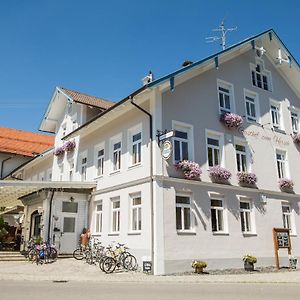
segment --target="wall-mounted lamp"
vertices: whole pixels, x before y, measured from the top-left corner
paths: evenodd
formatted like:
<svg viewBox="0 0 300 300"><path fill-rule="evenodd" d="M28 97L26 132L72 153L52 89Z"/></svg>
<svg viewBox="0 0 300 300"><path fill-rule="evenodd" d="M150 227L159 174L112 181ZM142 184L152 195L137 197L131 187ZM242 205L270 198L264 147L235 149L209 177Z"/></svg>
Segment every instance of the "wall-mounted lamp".
<svg viewBox="0 0 300 300"><path fill-rule="evenodd" d="M70 199L71 202L74 202L75 199L73 199L75 198L71 196Z"/></svg>

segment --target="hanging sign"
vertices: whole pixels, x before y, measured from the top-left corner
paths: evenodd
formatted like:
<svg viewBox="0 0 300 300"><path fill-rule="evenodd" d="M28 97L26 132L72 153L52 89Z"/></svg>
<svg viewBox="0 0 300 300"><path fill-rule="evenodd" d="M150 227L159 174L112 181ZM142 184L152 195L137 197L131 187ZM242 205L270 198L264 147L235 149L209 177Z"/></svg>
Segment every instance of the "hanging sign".
<svg viewBox="0 0 300 300"><path fill-rule="evenodd" d="M169 159L172 153L172 143L168 140L166 140L162 142L161 147L160 146L162 156L165 160Z"/></svg>

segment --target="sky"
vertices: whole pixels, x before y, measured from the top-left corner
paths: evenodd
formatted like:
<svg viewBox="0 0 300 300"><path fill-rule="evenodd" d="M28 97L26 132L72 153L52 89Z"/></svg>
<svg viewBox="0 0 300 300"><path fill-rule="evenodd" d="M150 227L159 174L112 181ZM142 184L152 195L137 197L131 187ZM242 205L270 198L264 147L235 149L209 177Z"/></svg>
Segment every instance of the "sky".
<svg viewBox="0 0 300 300"><path fill-rule="evenodd" d="M117 102L142 86L141 80L151 69L156 79L180 68L184 60L197 61L221 50L219 42L207 43L205 38L216 34L211 29L218 27L224 18L226 27L238 27L237 31L228 34L227 45L231 45L249 37L271 28L275 30L298 62L300 61L300 20L299 16L300 4L297 0L276 1L272 0L212 0L155 0L149 1L129 0L0 0L0 127L8 127L37 132L41 121L56 86L64 87Z"/></svg>

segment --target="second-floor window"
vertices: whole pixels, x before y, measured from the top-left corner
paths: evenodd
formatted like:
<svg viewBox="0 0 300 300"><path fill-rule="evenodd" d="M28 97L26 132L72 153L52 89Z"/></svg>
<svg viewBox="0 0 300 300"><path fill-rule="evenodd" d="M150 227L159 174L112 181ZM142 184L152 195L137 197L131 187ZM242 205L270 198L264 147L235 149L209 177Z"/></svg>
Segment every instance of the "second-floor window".
<svg viewBox="0 0 300 300"><path fill-rule="evenodd" d="M286 153L282 151L276 151L276 159L277 169L278 177L281 178L285 178L287 174L287 166L286 157Z"/></svg>
<svg viewBox="0 0 300 300"><path fill-rule="evenodd" d="M281 111L281 109L280 102L279 102L272 100L271 99L270 106L271 120L273 128L278 129L282 129Z"/></svg>
<svg viewBox="0 0 300 300"><path fill-rule="evenodd" d="M291 111L291 121L292 129L293 133L297 133L299 129L298 124L298 114L295 112Z"/></svg>
<svg viewBox="0 0 300 300"><path fill-rule="evenodd" d="M87 157L82 157L81 160L81 180L84 181L87 179L86 173L87 171Z"/></svg>
<svg viewBox="0 0 300 300"><path fill-rule="evenodd" d="M217 80L218 92L219 107L220 113L232 112L233 110L233 85L229 83L225 82L221 80Z"/></svg>
<svg viewBox="0 0 300 300"><path fill-rule="evenodd" d="M175 161L177 161L188 160L188 150L189 152L188 145L188 132L185 131L175 130L174 141L174 155Z"/></svg>
<svg viewBox="0 0 300 300"><path fill-rule="evenodd" d="M132 157L131 164L134 165L139 164L141 161L141 150L142 140L142 136L141 132L140 132L133 135L132 136Z"/></svg>
<svg viewBox="0 0 300 300"><path fill-rule="evenodd" d="M246 148L244 145L236 144L235 147L236 152L236 156L237 168L238 172L247 172L247 159Z"/></svg>
<svg viewBox="0 0 300 300"><path fill-rule="evenodd" d="M96 163L97 169L97 176L99 176L103 175L104 171L104 149L102 148L103 149L98 149L97 152L97 159Z"/></svg>
<svg viewBox="0 0 300 300"><path fill-rule="evenodd" d="M74 176L74 160L71 160L69 163L69 181L72 181Z"/></svg>
<svg viewBox="0 0 300 300"><path fill-rule="evenodd" d="M121 166L121 141L120 141L113 144L113 171L115 171L120 170Z"/></svg>
<svg viewBox="0 0 300 300"><path fill-rule="evenodd" d="M220 149L220 139L219 139L215 137L207 137L207 148L208 162L208 166L212 166L219 165L221 164L220 160L221 156Z"/></svg>

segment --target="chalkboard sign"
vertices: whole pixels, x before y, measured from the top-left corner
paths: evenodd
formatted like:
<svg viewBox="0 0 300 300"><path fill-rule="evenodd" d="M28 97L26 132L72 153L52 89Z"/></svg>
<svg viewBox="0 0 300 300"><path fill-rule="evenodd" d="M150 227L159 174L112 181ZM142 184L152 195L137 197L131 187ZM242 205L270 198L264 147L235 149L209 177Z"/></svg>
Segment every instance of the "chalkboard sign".
<svg viewBox="0 0 300 300"><path fill-rule="evenodd" d="M277 242L278 248L288 248L290 247L289 240L289 236L288 232L278 232L276 233L277 235Z"/></svg>
<svg viewBox="0 0 300 300"><path fill-rule="evenodd" d="M143 261L143 272L147 273L151 273L152 271L152 262L150 261Z"/></svg>

